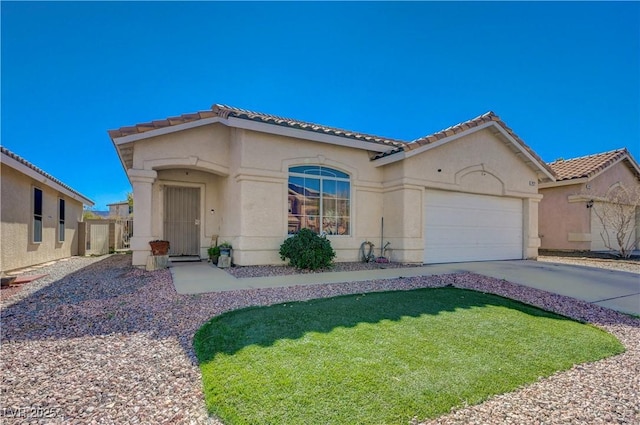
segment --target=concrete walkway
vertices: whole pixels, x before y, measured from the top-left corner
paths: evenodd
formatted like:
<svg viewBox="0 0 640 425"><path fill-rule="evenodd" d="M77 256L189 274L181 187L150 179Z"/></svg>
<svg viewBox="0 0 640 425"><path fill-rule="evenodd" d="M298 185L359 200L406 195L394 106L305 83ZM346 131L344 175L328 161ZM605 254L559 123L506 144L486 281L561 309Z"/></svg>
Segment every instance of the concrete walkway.
<svg viewBox="0 0 640 425"><path fill-rule="evenodd" d="M640 315L640 274L600 269L588 267L533 261L489 261L483 262L440 264L417 267L382 269L348 272L334 272L250 278L236 278L206 262L184 263L173 263L171 271L176 291L180 294L193 294L234 290L359 281L468 272L476 273L575 298L619 311Z"/></svg>

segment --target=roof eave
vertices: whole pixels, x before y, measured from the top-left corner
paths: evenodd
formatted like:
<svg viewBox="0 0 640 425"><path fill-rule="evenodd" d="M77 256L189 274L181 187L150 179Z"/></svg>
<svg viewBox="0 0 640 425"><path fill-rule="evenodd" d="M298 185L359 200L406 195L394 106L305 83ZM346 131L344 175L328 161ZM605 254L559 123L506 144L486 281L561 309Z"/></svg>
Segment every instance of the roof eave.
<svg viewBox="0 0 640 425"><path fill-rule="evenodd" d="M298 129L271 123L266 123L249 119L233 117L229 117L227 125L237 128L277 135L342 146L377 152L384 152L389 150L393 145L367 141L349 137L328 134L306 129Z"/></svg>
<svg viewBox="0 0 640 425"><path fill-rule="evenodd" d="M298 129L271 123L267 123L245 118L240 118L231 116L227 118L215 117L206 118L186 123L151 130L119 137L111 137L116 148L120 145L186 130L197 127L219 123L230 127L307 140L377 152L384 152L389 150L393 145L367 141L349 137L328 134L306 129Z"/></svg>
<svg viewBox="0 0 640 425"><path fill-rule="evenodd" d="M115 139L112 139L112 142L117 153L122 167L129 182L131 185L131 181L128 174L128 168L124 159L121 152L121 146L117 143L116 143Z"/></svg>
<svg viewBox="0 0 640 425"><path fill-rule="evenodd" d="M211 117L207 118L204 118L193 121L155 129L118 137L113 137L110 135L115 145L119 145L159 136L173 133L189 129L216 123L226 123L226 119L218 117Z"/></svg>
<svg viewBox="0 0 640 425"><path fill-rule="evenodd" d="M46 175L39 172L28 165L25 164L8 155L3 152L0 156L0 162L43 184L48 186L59 192L64 194L70 198L74 199L90 207L96 205L93 201L80 193L61 184L52 178L53 176Z"/></svg>
<svg viewBox="0 0 640 425"><path fill-rule="evenodd" d="M545 163L540 161L536 158L523 146L522 142L517 140L501 125L495 121L491 121L490 124L493 124L501 133L505 137L543 174L548 180L552 182L556 181L556 177L551 169ZM546 180L538 178L541 181Z"/></svg>
<svg viewBox="0 0 640 425"><path fill-rule="evenodd" d="M539 189L551 188L555 187L568 186L577 184L586 183L591 179L587 177L580 177L578 178L566 179L540 183L538 184Z"/></svg>
<svg viewBox="0 0 640 425"><path fill-rule="evenodd" d="M490 127L494 127L513 145L519 150L538 171L540 181L544 180L555 181L555 176L533 156L496 121L489 121L487 122L464 130L449 136L443 138L435 142L429 143L408 151L404 151L374 160L375 167L387 165L422 153L439 147L450 142ZM547 178L540 178L540 174Z"/></svg>
<svg viewBox="0 0 640 425"><path fill-rule="evenodd" d="M555 182L550 183L540 184L540 188L556 187L577 184L590 182L610 169L619 163L626 161L630 168L635 171L636 176L640 181L640 167L638 164L626 149L624 153L613 161L600 169L591 172L586 175L559 180Z"/></svg>

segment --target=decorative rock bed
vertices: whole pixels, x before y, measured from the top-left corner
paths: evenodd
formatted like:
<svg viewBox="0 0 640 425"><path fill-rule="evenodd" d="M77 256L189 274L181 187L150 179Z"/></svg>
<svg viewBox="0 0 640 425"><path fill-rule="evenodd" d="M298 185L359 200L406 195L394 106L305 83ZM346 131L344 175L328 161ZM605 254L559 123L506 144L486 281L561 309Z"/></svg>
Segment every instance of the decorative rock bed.
<svg viewBox="0 0 640 425"><path fill-rule="evenodd" d="M2 302L0 365L1 369L2 423L159 423L198 424L217 423L205 413L199 372L191 344L194 331L211 316L242 307L374 291L401 290L449 285L489 292L515 299L602 327L617 336L628 349L624 354L594 363L579 365L514 392L494 397L480 405L461 409L426 423L531 424L559 424L640 423L640 319L635 318L587 303L494 279L470 274L453 275L239 291L189 296L175 294L169 270L148 272L130 267L131 256L119 255L103 259L76 258L37 270L50 275Z"/></svg>

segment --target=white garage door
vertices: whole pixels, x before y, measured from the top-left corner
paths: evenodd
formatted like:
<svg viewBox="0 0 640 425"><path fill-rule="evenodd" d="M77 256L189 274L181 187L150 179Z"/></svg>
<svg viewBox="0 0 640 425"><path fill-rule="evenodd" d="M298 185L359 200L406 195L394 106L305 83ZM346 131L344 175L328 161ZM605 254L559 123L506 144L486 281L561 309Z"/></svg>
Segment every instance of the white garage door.
<svg viewBox="0 0 640 425"><path fill-rule="evenodd" d="M428 264L437 263L494 260L521 259L523 250L523 214L521 199L427 190L426 194L425 207L425 239L424 262Z"/></svg>

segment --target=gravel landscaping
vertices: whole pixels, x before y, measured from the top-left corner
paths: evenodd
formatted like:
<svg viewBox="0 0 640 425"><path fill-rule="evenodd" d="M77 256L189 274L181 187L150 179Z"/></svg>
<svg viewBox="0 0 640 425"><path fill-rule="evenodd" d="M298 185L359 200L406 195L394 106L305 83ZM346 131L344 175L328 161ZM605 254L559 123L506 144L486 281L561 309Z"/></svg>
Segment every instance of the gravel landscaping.
<svg viewBox="0 0 640 425"><path fill-rule="evenodd" d="M206 415L199 372L191 344L194 332L211 316L242 307L373 291L402 290L450 285L493 293L522 301L602 327L617 336L628 350L623 354L594 363L579 365L511 393L493 397L481 405L458 409L427 424L542 424L574 423L579 424L640 424L640 320L599 306L494 279L471 274L437 276L227 292L201 295L178 295L173 287L169 270L146 272L130 266L131 256L116 255L105 258L73 258L32 272L49 276L27 284L23 290L2 300L0 366L2 370L0 416L3 423L132 423L151 424L162 423L197 424L218 423Z"/></svg>
<svg viewBox="0 0 640 425"><path fill-rule="evenodd" d="M632 259L620 259L608 258L607 256L597 257L562 256L539 256L538 261L582 266L599 268L618 271L622 271L636 273L640 273L640 261L638 258Z"/></svg>

